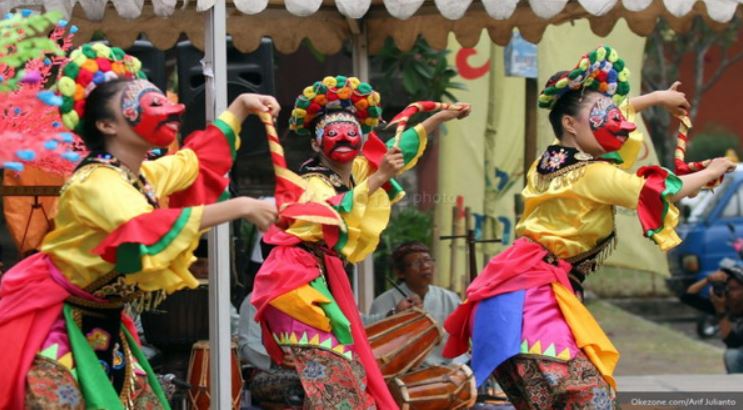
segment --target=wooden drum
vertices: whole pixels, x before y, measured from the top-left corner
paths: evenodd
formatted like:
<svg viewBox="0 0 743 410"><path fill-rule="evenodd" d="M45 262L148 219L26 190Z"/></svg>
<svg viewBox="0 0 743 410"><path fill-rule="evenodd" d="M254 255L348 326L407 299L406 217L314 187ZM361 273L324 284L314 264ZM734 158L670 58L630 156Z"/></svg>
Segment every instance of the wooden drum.
<svg viewBox="0 0 743 410"><path fill-rule="evenodd" d="M442 339L442 332L433 318L420 309L411 309L389 317L365 328L374 356L379 364L383 375L386 381L403 374L421 363L429 353Z"/></svg>
<svg viewBox="0 0 743 410"><path fill-rule="evenodd" d="M475 404L477 397L477 389L473 373L467 365L449 365L447 366L433 366L414 371L392 380L389 384L390 392L402 410L425 410L466 409L471 407Z"/></svg>
<svg viewBox="0 0 743 410"><path fill-rule="evenodd" d="M193 346L189 362L187 380L191 386L188 396L188 404L190 409L205 410L210 410L210 394L209 345L208 341L203 340L196 342ZM241 393L243 388L243 381L237 351L237 345L233 342L231 345L232 356L231 354L232 400L232 410L240 410Z"/></svg>

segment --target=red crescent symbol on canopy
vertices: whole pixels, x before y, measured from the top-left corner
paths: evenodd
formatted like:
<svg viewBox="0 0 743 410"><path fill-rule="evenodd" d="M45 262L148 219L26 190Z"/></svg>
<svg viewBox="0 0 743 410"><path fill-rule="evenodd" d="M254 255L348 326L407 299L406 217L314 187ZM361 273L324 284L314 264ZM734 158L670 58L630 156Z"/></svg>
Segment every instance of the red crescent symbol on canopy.
<svg viewBox="0 0 743 410"><path fill-rule="evenodd" d="M476 67L471 66L468 61L469 57L477 54L477 50L473 48L461 48L456 55L455 61L456 67L461 77L468 80L473 80L484 76L490 70L490 60L488 59L483 65Z"/></svg>

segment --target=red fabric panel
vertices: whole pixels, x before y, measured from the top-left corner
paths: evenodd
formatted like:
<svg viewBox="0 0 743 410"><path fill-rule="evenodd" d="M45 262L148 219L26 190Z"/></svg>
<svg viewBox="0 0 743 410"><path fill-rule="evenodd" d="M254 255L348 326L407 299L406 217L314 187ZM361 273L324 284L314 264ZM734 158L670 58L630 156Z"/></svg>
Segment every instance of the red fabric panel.
<svg viewBox="0 0 743 410"><path fill-rule="evenodd" d="M229 184L229 172L233 164L231 148L226 137L219 128L211 124L205 131L196 131L187 137L184 148L194 150L199 160L199 173L193 184L188 188L170 196L169 206L174 208L210 204L215 202L224 192Z"/></svg>
<svg viewBox="0 0 743 410"><path fill-rule="evenodd" d="M661 226L663 222L664 201L662 195L666 188L666 179L669 173L664 169L658 166L644 166L637 170L637 175L647 179L641 191L637 211L644 233Z"/></svg>
<svg viewBox="0 0 743 410"><path fill-rule="evenodd" d="M52 279L49 269L51 263L46 254L38 253L20 262L2 276L0 283L0 360L4 370L0 372L0 409L24 409L26 375L36 354L47 336L52 323L60 314L64 301L70 294Z"/></svg>
<svg viewBox="0 0 743 410"><path fill-rule="evenodd" d="M145 245L152 245L159 241L173 226L183 210L184 209L170 208L166 209L156 209L151 212L140 215L122 224L115 230L108 235L96 248L92 250L93 254L99 255L106 261L113 264L116 264L116 250L121 244L128 243L137 243Z"/></svg>
<svg viewBox="0 0 743 410"><path fill-rule="evenodd" d="M398 408L387 387L378 364L372 352L353 294L352 289L340 258L327 252L324 259L329 286L336 301L345 316L351 323L351 328L354 341L354 348L367 373L367 388L374 399L379 409L394 409Z"/></svg>
<svg viewBox="0 0 743 410"><path fill-rule="evenodd" d="M374 132L368 133L367 139L362 148L362 154L367 160L371 166L373 171L379 168L379 165L387 151L387 147L381 139Z"/></svg>

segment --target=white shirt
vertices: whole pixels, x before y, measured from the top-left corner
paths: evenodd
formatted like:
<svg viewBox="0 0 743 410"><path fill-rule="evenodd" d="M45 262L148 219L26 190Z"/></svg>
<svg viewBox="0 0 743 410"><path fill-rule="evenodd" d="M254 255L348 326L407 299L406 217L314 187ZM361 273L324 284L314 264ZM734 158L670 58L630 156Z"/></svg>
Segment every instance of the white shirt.
<svg viewBox="0 0 743 410"><path fill-rule="evenodd" d="M434 285L430 285L423 301L423 310L429 314L437 323L441 328L446 319L455 309L460 304L460 300L457 294L449 290ZM393 288L379 295L372 303L370 310L370 315L385 315L399 304L405 298L398 290ZM469 355L465 354L453 359L446 359L441 354L448 337L446 331L442 327L443 337L441 343L435 347L426 358L425 363L431 365L436 365L454 363L461 364L466 363L469 359ZM415 293L402 282L399 286L406 294L411 295Z"/></svg>
<svg viewBox="0 0 743 410"><path fill-rule="evenodd" d="M264 370L270 369L271 365L271 359L262 343L262 332L260 326L254 319L256 313L256 309L250 302L251 294L248 294L240 307L239 314L238 336L239 354L240 358L255 367Z"/></svg>

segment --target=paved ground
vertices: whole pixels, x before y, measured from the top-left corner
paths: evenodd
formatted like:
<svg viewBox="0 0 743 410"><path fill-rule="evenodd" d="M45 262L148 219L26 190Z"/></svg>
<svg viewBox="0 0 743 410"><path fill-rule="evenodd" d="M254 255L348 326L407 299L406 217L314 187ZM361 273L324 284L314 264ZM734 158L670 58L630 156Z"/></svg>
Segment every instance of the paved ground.
<svg viewBox="0 0 743 410"><path fill-rule="evenodd" d="M717 347L724 347L724 345L718 336L707 338L700 338L697 333L697 322L701 315L699 311L682 303L676 297L661 297L657 298L603 299L631 313L639 316L656 323L670 327L679 332L693 339L697 339L705 342Z"/></svg>
<svg viewBox="0 0 743 410"><path fill-rule="evenodd" d="M680 375L656 375L634 376L621 376L617 377L618 391L646 392L743 392L743 374L702 375L682 374Z"/></svg>
<svg viewBox="0 0 743 410"><path fill-rule="evenodd" d="M666 374L725 374L722 360L723 348L700 340L695 336L690 336L678 331L672 326L666 323L659 324L630 313L610 303L593 299L588 301L587 305L619 351L621 356L616 372L617 376L659 375Z"/></svg>

